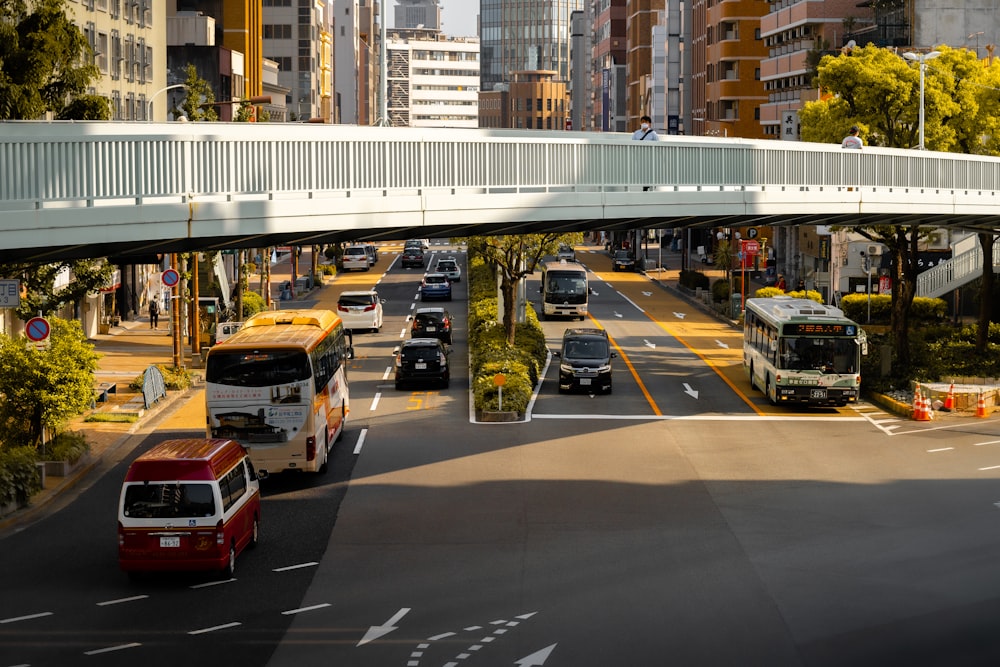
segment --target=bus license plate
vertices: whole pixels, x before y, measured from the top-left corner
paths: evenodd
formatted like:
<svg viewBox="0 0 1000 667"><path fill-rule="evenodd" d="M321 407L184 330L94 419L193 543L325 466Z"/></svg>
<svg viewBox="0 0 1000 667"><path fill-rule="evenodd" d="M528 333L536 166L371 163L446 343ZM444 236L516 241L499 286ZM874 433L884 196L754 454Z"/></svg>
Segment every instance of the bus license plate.
<svg viewBox="0 0 1000 667"><path fill-rule="evenodd" d="M810 398L817 399L827 399L827 389L812 389L810 392Z"/></svg>
<svg viewBox="0 0 1000 667"><path fill-rule="evenodd" d="M180 536L171 536L169 537L160 537L160 548L180 548Z"/></svg>

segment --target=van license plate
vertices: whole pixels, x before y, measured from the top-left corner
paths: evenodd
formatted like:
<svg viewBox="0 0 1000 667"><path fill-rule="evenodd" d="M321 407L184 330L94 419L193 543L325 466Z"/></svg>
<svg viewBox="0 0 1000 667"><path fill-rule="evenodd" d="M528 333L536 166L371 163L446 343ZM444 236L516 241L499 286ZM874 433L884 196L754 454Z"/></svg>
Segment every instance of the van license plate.
<svg viewBox="0 0 1000 667"><path fill-rule="evenodd" d="M427 363L418 362L414 364L414 368L417 370L423 370L427 368Z"/></svg>
<svg viewBox="0 0 1000 667"><path fill-rule="evenodd" d="M160 537L160 548L180 548L180 536L172 536L170 537Z"/></svg>
<svg viewBox="0 0 1000 667"><path fill-rule="evenodd" d="M589 378L581 378L579 381L581 386L591 385L591 379Z"/></svg>

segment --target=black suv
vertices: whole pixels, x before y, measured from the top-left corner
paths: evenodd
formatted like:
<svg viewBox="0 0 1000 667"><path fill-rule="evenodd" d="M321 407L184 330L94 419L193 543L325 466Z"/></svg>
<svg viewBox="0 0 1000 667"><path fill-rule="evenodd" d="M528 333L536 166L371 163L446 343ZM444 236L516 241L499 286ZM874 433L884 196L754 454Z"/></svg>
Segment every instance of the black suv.
<svg viewBox="0 0 1000 667"><path fill-rule="evenodd" d="M400 265L404 268L417 267L422 269L425 265L424 252L422 247L415 245L409 245L404 248Z"/></svg>
<svg viewBox="0 0 1000 667"><path fill-rule="evenodd" d="M438 338L412 338L403 342L395 351L395 388L400 390L405 382L413 380L421 380L436 381L444 388L449 387L450 375L447 357L450 352Z"/></svg>
<svg viewBox="0 0 1000 667"><path fill-rule="evenodd" d="M415 338L432 337L440 339L443 343L451 345L452 341L452 318L450 313L442 307L430 307L426 308L418 308L414 314L411 330L411 337Z"/></svg>
<svg viewBox="0 0 1000 667"><path fill-rule="evenodd" d="M565 330L561 349L553 354L560 359L559 376L559 392L566 392L577 389L593 392L601 391L610 394L612 390L612 371L611 360L618 355L612 349L608 335L604 330L593 328L573 328Z"/></svg>
<svg viewBox="0 0 1000 667"><path fill-rule="evenodd" d="M613 271L635 271L635 259L628 250L616 250L612 259Z"/></svg>

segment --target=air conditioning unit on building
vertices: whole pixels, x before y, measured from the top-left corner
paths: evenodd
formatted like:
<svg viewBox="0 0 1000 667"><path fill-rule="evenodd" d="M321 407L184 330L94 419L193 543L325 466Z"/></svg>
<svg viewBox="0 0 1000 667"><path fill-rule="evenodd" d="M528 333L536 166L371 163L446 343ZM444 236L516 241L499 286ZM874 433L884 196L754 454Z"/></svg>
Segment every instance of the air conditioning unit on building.
<svg viewBox="0 0 1000 667"><path fill-rule="evenodd" d="M869 256L880 256L883 251L883 246L878 244L869 244L866 249L866 254Z"/></svg>

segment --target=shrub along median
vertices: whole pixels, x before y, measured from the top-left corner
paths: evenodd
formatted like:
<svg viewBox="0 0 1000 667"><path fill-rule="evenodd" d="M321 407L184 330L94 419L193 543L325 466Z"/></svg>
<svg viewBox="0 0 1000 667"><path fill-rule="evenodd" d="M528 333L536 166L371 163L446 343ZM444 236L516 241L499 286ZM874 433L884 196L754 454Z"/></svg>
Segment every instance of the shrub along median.
<svg viewBox="0 0 1000 667"><path fill-rule="evenodd" d="M517 324L514 347L507 343L502 324L498 320L497 278L493 270L478 256L470 252L468 260L469 307L468 320L468 341L470 352L470 379L474 395L474 406L478 415L500 411L500 393L494 379L500 373L505 377L502 392L502 411L523 415L546 362L547 352L544 335L533 308L527 308L525 322Z"/></svg>

